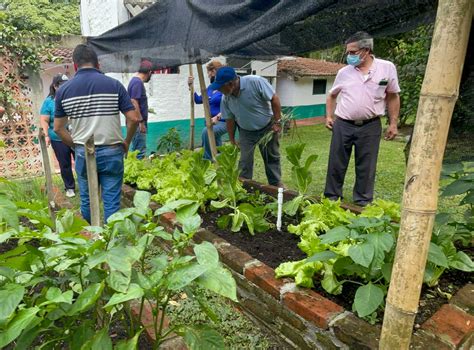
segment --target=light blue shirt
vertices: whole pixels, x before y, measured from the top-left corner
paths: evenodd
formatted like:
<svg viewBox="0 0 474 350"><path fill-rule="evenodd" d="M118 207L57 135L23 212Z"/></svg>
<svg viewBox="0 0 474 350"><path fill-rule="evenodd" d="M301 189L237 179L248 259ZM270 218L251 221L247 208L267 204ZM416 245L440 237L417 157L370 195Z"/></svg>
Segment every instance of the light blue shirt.
<svg viewBox="0 0 474 350"><path fill-rule="evenodd" d="M54 123L55 103L54 98L50 96L48 96L43 103L42 108L41 106L40 114L49 116L48 129L48 135L52 141L61 141L61 140L58 135L54 132Z"/></svg>
<svg viewBox="0 0 474 350"><path fill-rule="evenodd" d="M249 75L240 77L240 92L238 96L230 95L222 97L221 106L221 111L223 119L234 119L241 128L248 131L254 131L262 129L269 124L273 115L270 102L275 92L273 88L267 80L259 76Z"/></svg>

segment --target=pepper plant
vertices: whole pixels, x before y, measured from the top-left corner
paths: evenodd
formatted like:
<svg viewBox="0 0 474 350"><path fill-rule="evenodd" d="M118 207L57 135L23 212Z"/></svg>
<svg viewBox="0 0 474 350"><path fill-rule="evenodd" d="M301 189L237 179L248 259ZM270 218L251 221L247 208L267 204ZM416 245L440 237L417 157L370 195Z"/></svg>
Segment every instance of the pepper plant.
<svg viewBox="0 0 474 350"><path fill-rule="evenodd" d="M134 349L143 330L130 315L131 301L138 300L141 316L145 302L154 305L153 322L156 338L155 349L174 332L182 336L190 348L222 349L223 341L214 328L189 325L170 325L170 329L164 330L164 319L169 301L184 290L189 291L189 296L199 298L193 291L193 286L198 286L236 300L236 286L231 274L220 265L217 252L213 245L206 242L194 246L190 239L200 226L201 220L196 213L197 207L183 205L175 210L183 229L169 233L156 224L156 218L149 208L150 194L146 192L137 192L134 201L135 207L121 210L110 217L105 227L91 227L68 211L58 213L55 233L48 222L32 219L27 227L20 225L16 205L4 197L0 197L0 243L15 241L16 247L0 255L0 348L10 344L20 349L38 345L42 348L101 349L112 349L112 341L109 334L111 324L128 318L127 332L128 338L115 343L116 349ZM149 246L167 241L170 249L148 258L151 262L151 267L146 267L145 260ZM192 248L196 256L186 255L186 248ZM84 237L84 229L87 233L92 239Z"/></svg>

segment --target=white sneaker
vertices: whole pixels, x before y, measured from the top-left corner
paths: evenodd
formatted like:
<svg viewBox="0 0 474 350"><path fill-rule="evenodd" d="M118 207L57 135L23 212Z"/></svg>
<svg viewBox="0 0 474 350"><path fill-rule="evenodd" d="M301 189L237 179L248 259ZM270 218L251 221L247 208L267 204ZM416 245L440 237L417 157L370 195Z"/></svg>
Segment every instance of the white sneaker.
<svg viewBox="0 0 474 350"><path fill-rule="evenodd" d="M70 198L75 196L75 193L73 189L67 189L66 192L66 197L69 197Z"/></svg>

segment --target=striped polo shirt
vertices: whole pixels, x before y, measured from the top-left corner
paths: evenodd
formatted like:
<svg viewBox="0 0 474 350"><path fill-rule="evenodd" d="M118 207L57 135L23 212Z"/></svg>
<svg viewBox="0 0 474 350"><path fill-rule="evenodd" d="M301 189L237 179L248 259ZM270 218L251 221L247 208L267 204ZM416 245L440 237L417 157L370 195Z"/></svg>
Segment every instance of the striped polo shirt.
<svg viewBox="0 0 474 350"><path fill-rule="evenodd" d="M123 136L121 130L120 116L119 111L123 113L135 109L124 86L117 80L106 76L101 72L94 68L82 68L76 72L74 78L61 86L57 92L55 99L56 106L55 111L55 118L69 117L69 121L72 127L72 138L74 143L84 145L91 135L94 135L95 145L111 145L123 142Z"/></svg>

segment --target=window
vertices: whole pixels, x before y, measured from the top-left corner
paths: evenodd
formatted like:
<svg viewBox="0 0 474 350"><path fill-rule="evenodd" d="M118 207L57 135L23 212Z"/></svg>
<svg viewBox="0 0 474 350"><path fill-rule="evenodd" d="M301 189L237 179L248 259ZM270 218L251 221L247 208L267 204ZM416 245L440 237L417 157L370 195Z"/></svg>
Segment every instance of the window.
<svg viewBox="0 0 474 350"><path fill-rule="evenodd" d="M326 80L324 79L314 79L313 82L313 95L319 95L321 94L325 95L326 93Z"/></svg>

